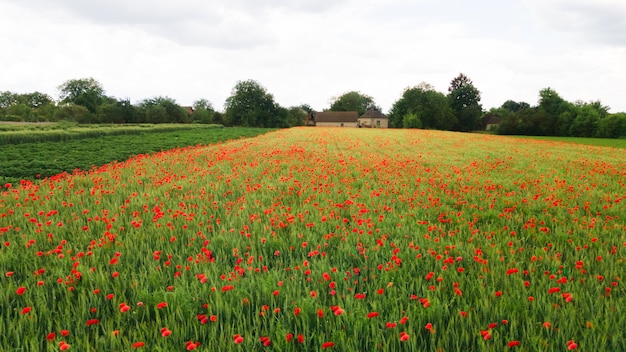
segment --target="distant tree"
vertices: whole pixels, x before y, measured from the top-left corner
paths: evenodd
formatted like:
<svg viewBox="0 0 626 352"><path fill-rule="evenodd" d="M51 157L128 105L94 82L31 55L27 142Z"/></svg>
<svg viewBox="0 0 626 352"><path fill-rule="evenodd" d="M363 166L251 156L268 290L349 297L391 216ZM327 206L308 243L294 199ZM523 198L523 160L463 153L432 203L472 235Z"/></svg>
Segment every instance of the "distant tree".
<svg viewBox="0 0 626 352"><path fill-rule="evenodd" d="M420 119L416 113L412 112L403 116L403 128L411 129L416 128L422 128L422 124Z"/></svg>
<svg viewBox="0 0 626 352"><path fill-rule="evenodd" d="M32 109L36 109L42 107L46 105L54 104L54 100L48 95L44 93L36 92L32 92L34 93L21 94L18 98L19 101L27 105Z"/></svg>
<svg viewBox="0 0 626 352"><path fill-rule="evenodd" d="M55 104L51 97L46 94L38 92L23 94L18 94L7 91L0 93L0 116L6 116L11 115L11 119L23 121L36 121L52 119L52 115L54 114Z"/></svg>
<svg viewBox="0 0 626 352"><path fill-rule="evenodd" d="M374 99L370 96L361 93L356 91L350 91L338 97L333 98L331 101L330 111L357 111L359 117L369 110L375 110L380 111L381 109L375 104Z"/></svg>
<svg viewBox="0 0 626 352"><path fill-rule="evenodd" d="M5 109L19 102L17 98L18 94L8 91L2 91L4 92L0 92L0 109Z"/></svg>
<svg viewBox="0 0 626 352"><path fill-rule="evenodd" d="M93 114L95 114L99 105L103 103L105 98L103 86L93 78L83 78L81 79L74 79L66 81L58 87L59 92L59 96L61 103L67 104L69 103L82 106L86 108Z"/></svg>
<svg viewBox="0 0 626 352"><path fill-rule="evenodd" d="M94 114L90 113L86 107L80 105L74 104L64 104L57 108L54 117L54 119L58 121L65 120L72 121L80 123L91 123Z"/></svg>
<svg viewBox="0 0 626 352"><path fill-rule="evenodd" d="M422 83L415 87L405 89L401 98L395 102L390 111L389 116L390 127L404 127L404 117L410 114L415 114L421 122L422 128L448 130L454 127L456 123L456 119L445 95L434 90L432 86L426 83Z"/></svg>
<svg viewBox="0 0 626 352"><path fill-rule="evenodd" d="M122 99L106 98L104 103L99 106L97 114L97 119L98 123L115 123L119 124L124 123L138 123L136 107L132 105L128 98Z"/></svg>
<svg viewBox="0 0 626 352"><path fill-rule="evenodd" d="M606 117L599 120L597 124L596 137L603 138L615 138L626 137L626 113L618 113L614 114L611 114Z"/></svg>
<svg viewBox="0 0 626 352"><path fill-rule="evenodd" d="M226 101L225 108L224 121L227 125L232 126L261 127L287 127L286 115L282 114L277 114L278 106L274 101L273 96L267 92L267 90L257 82L253 80L238 81L232 91L231 95Z"/></svg>
<svg viewBox="0 0 626 352"><path fill-rule="evenodd" d="M307 116L310 112L306 110L301 106L295 106L287 109L287 122L290 127L299 126L305 125L304 124Z"/></svg>
<svg viewBox="0 0 626 352"><path fill-rule="evenodd" d="M302 104L299 106L302 110L306 111L307 115L315 111L314 110L309 104Z"/></svg>
<svg viewBox="0 0 626 352"><path fill-rule="evenodd" d="M144 117L143 121L150 123L185 123L189 122L189 117L187 111L179 105L178 105L174 99L167 97L158 96L153 98L143 100L139 105L140 108Z"/></svg>
<svg viewBox="0 0 626 352"><path fill-rule="evenodd" d="M193 107L194 111L191 115L192 122L207 124L214 123L214 117L215 111L212 104L206 99L199 99L193 103Z"/></svg>
<svg viewBox="0 0 626 352"><path fill-rule="evenodd" d="M587 104L578 107L578 112L576 116L572 122L570 129L570 135L576 137L593 137L596 133L598 123L600 119L600 112L594 106Z"/></svg>
<svg viewBox="0 0 626 352"><path fill-rule="evenodd" d="M480 103L481 98L479 90L473 84L472 80L468 78L465 74L461 73L451 81L448 91L448 97L449 103L457 120L455 129L461 131L473 131L479 124L479 119L482 114L482 107Z"/></svg>
<svg viewBox="0 0 626 352"><path fill-rule="evenodd" d="M501 108L510 112L517 112L524 109L529 109L530 107L529 103L523 102L516 102L512 100L507 100L506 102L502 104Z"/></svg>

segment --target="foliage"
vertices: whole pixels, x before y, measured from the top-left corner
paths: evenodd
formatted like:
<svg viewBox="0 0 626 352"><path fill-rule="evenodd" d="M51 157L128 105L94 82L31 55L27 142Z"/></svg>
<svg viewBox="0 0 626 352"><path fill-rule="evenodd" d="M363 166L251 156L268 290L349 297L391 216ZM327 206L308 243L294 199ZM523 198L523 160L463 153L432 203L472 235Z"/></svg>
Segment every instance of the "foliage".
<svg viewBox="0 0 626 352"><path fill-rule="evenodd" d="M84 78L80 79L72 79L65 82L58 87L60 102L64 104L73 104L85 107L90 113L95 114L99 105L103 103L105 96L105 91L101 84L93 78Z"/></svg>
<svg viewBox="0 0 626 352"><path fill-rule="evenodd" d="M479 90L473 84L472 80L464 74L462 72L452 80L448 89L448 100L457 121L456 125L454 129L461 131L474 131L479 125L479 119L482 114L482 106L480 103L481 98Z"/></svg>
<svg viewBox="0 0 626 352"><path fill-rule="evenodd" d="M599 120L597 124L596 137L605 138L615 138L626 137L626 113L619 113L615 114L612 114L605 118Z"/></svg>
<svg viewBox="0 0 626 352"><path fill-rule="evenodd" d="M422 124L421 120L416 113L407 113L403 118L403 128L422 128Z"/></svg>
<svg viewBox="0 0 626 352"><path fill-rule="evenodd" d="M65 104L58 107L55 112L54 119L58 121L63 120L71 120L80 123L92 123L92 115L87 108L81 105L69 104Z"/></svg>
<svg viewBox="0 0 626 352"><path fill-rule="evenodd" d="M358 115L360 116L364 114L369 110L375 110L380 111L381 109L375 104L374 99L370 96L361 93L357 91L350 91L332 99L329 111L357 111Z"/></svg>
<svg viewBox="0 0 626 352"><path fill-rule="evenodd" d="M258 127L269 127L274 128L279 127L288 127L286 119L286 114L283 112L278 116L279 105L275 103L272 95L268 93L266 89L254 80L238 81L230 96L226 101L224 119L226 125L231 126Z"/></svg>
<svg viewBox="0 0 626 352"><path fill-rule="evenodd" d="M44 180L4 186L0 194L0 308L0 347L12 351L124 351L317 351L326 348L330 351L626 351L623 274L626 267L626 229L624 221L623 150L482 135L424 130L322 129L297 128L272 132L256 138L160 152Z"/></svg>
<svg viewBox="0 0 626 352"><path fill-rule="evenodd" d="M395 102L390 111L389 118L390 127L404 127L404 117L408 114L414 114L418 116L423 128L447 130L452 129L456 124L456 119L445 95L434 90L433 86L423 83L415 87L405 89L401 98Z"/></svg>

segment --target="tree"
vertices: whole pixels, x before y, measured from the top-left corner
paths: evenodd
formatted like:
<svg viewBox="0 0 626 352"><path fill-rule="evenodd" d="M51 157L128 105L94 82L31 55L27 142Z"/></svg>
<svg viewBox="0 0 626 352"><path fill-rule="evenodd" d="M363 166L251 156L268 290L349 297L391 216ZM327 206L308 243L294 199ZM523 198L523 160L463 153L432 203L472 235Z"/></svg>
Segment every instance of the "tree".
<svg viewBox="0 0 626 352"><path fill-rule="evenodd" d="M144 116L143 121L150 123L185 123L189 122L189 117L187 111L179 105L178 105L174 99L167 97L158 96L153 98L143 100L139 105L140 110L143 116Z"/></svg>
<svg viewBox="0 0 626 352"><path fill-rule="evenodd" d="M194 110L191 116L192 121L198 123L209 124L214 123L213 119L215 112L213 107L211 103L206 99L199 99L193 103L193 108Z"/></svg>
<svg viewBox="0 0 626 352"><path fill-rule="evenodd" d="M310 112L306 111L302 106L295 106L287 109L287 121L289 126L291 127L304 125L307 116Z"/></svg>
<svg viewBox="0 0 626 352"><path fill-rule="evenodd" d="M420 119L416 113L409 113L403 116L403 127L408 129L411 128L422 128L422 124Z"/></svg>
<svg viewBox="0 0 626 352"><path fill-rule="evenodd" d="M615 138L626 137L626 113L618 113L614 114L611 114L606 117L599 120L597 126L596 137L605 138Z"/></svg>
<svg viewBox="0 0 626 352"><path fill-rule="evenodd" d="M572 122L570 129L570 135L576 137L591 137L596 134L597 126L600 119L600 114L593 105L586 104L578 108L578 113Z"/></svg>
<svg viewBox="0 0 626 352"><path fill-rule="evenodd" d="M482 107L480 104L481 97L480 92L473 84L472 80L468 78L465 74L461 73L452 80L448 89L448 98L450 106L457 119L457 123L454 129L461 131L472 131L479 125L479 119L482 114Z"/></svg>
<svg viewBox="0 0 626 352"><path fill-rule="evenodd" d="M66 104L70 103L82 106L88 109L89 112L96 113L98 106L104 102L105 94L104 90L101 84L93 78L84 78L82 79L76 79L68 80L58 87L59 93L59 97L62 103Z"/></svg>
<svg viewBox="0 0 626 352"><path fill-rule="evenodd" d="M456 119L445 95L434 90L432 86L426 83L422 83L415 87L405 89L401 98L393 104L389 117L390 127L404 127L404 118L409 114L415 114L421 122L421 127L431 129L435 129L448 130L454 127L456 123Z"/></svg>
<svg viewBox="0 0 626 352"><path fill-rule="evenodd" d="M342 95L338 97L333 98L331 101L330 111L357 111L359 117L369 110L375 110L380 111L381 109L375 104L374 99L370 96L361 93L356 91L352 91Z"/></svg>
<svg viewBox="0 0 626 352"><path fill-rule="evenodd" d="M248 80L244 81L238 81L232 91L231 96L226 99L224 120L227 125L234 126L259 127L287 127L286 116L277 116L277 109L279 106L275 103L272 95L268 93L266 89L257 82L253 80Z"/></svg>
<svg viewBox="0 0 626 352"><path fill-rule="evenodd" d="M90 117L95 116L88 111L84 106L73 104L66 104L61 106L56 110L54 118L57 120L63 120L74 121L80 123L88 123L92 122Z"/></svg>
<svg viewBox="0 0 626 352"><path fill-rule="evenodd" d="M97 121L100 123L133 123L138 122L137 115L137 108L133 106L128 98L118 100L111 98L107 98L104 103L99 106L97 116Z"/></svg>

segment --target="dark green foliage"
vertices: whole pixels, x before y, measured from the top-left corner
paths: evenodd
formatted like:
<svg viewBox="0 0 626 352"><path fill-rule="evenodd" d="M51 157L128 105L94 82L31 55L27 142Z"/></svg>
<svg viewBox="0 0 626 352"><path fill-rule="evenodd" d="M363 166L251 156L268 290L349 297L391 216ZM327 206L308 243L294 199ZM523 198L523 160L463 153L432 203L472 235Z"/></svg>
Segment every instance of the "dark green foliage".
<svg viewBox="0 0 626 352"><path fill-rule="evenodd" d="M406 128L422 128L422 123L420 119L417 114L413 113L407 113L403 118L403 127Z"/></svg>
<svg viewBox="0 0 626 352"><path fill-rule="evenodd" d="M453 129L460 131L474 131L480 124L479 119L482 114L482 107L480 103L481 98L478 89L473 84L472 80L468 78L465 74L461 73L452 80L448 89L449 92L448 97L449 103L457 120L456 126Z"/></svg>
<svg viewBox="0 0 626 352"><path fill-rule="evenodd" d="M58 87L61 103L69 103L85 107L90 113L95 114L99 105L103 103L105 97L103 88L101 84L93 78L84 78L82 79L76 79L68 80Z"/></svg>
<svg viewBox="0 0 626 352"><path fill-rule="evenodd" d="M235 86L230 97L226 101L224 120L227 126L260 127L286 127L286 116L277 116L278 105L275 103L272 95L268 93L266 89L257 82L253 80L239 81Z"/></svg>
<svg viewBox="0 0 626 352"><path fill-rule="evenodd" d="M599 120L597 124L596 137L605 138L615 138L626 137L626 113L619 113L613 114L605 118Z"/></svg>
<svg viewBox="0 0 626 352"><path fill-rule="evenodd" d="M369 110L374 110L381 111L380 107L376 106L374 99L370 96L361 93L357 91L351 91L333 99L329 111L357 111L359 117Z"/></svg>
<svg viewBox="0 0 626 352"><path fill-rule="evenodd" d="M428 129L435 129L448 130L453 128L456 124L456 119L445 95L434 90L432 86L423 83L415 87L408 88L404 91L402 98L395 102L390 112L389 117L390 127L404 127L404 118L409 114L416 114L421 122L421 127Z"/></svg>

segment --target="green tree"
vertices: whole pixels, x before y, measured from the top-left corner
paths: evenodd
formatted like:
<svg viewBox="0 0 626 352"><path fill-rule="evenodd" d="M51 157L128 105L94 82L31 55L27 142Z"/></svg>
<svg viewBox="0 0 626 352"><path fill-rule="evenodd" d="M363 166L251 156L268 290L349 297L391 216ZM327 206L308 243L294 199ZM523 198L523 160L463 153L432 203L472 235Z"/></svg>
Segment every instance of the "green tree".
<svg viewBox="0 0 626 352"><path fill-rule="evenodd" d="M66 81L58 87L59 92L59 96L61 103L69 104L68 103L79 105L84 107L93 114L95 114L99 105L103 103L105 98L103 86L93 78L83 78L81 79L74 79Z"/></svg>
<svg viewBox="0 0 626 352"><path fill-rule="evenodd" d="M136 108L131 104L129 99L122 99L106 98L104 103L99 106L97 114L97 121L100 123L115 123L119 124L124 123L137 123Z"/></svg>
<svg viewBox="0 0 626 352"><path fill-rule="evenodd" d="M615 138L626 137L626 113L617 113L615 114L611 114L606 117L599 120L597 124L596 137L605 138Z"/></svg>
<svg viewBox="0 0 626 352"><path fill-rule="evenodd" d="M295 106L287 109L287 122L290 127L299 126L304 125L307 115L311 112L306 111L302 106Z"/></svg>
<svg viewBox="0 0 626 352"><path fill-rule="evenodd" d="M422 83L418 86L405 89L401 98L395 102L390 111L389 118L391 127L404 127L404 117L410 114L414 114L418 116L423 128L434 129L448 130L454 127L456 123L456 119L445 95L434 90L432 86L426 83Z"/></svg>
<svg viewBox="0 0 626 352"><path fill-rule="evenodd" d="M206 99L199 99L193 103L193 107L194 111L191 115L191 121L197 123L210 124L214 123L214 117L215 111L211 103Z"/></svg>
<svg viewBox="0 0 626 352"><path fill-rule="evenodd" d="M577 109L579 109L578 113L574 119L570 128L570 135L576 137L591 137L596 134L597 126L600 119L600 114L597 109L593 105L585 104Z"/></svg>
<svg viewBox="0 0 626 352"><path fill-rule="evenodd" d="M448 89L448 97L449 103L457 120L455 129L461 131L471 131L475 129L479 126L479 119L482 114L482 107L480 103L481 98L479 90L473 84L472 80L468 78L465 74L461 73L452 80Z"/></svg>
<svg viewBox="0 0 626 352"><path fill-rule="evenodd" d="M92 123L91 119L94 115L85 107L80 105L72 104L64 104L57 108L55 112L54 119L58 121L65 120L72 121L80 123Z"/></svg>
<svg viewBox="0 0 626 352"><path fill-rule="evenodd" d="M422 123L420 119L417 114L412 112L413 113L407 113L407 114L403 116L403 128L408 128L406 129L415 128L422 128Z"/></svg>
<svg viewBox="0 0 626 352"><path fill-rule="evenodd" d="M369 110L375 110L380 111L381 109L375 104L374 99L370 96L361 93L356 91L350 91L338 97L333 98L331 102L330 111L357 111L359 117Z"/></svg>
<svg viewBox="0 0 626 352"><path fill-rule="evenodd" d="M173 98L159 96L154 98L144 99L139 105L141 113L144 122L153 123L189 123L189 116L186 110L176 103L176 102Z"/></svg>
<svg viewBox="0 0 626 352"><path fill-rule="evenodd" d="M272 95L268 93L266 89L254 80L238 81L232 91L231 96L227 98L225 106L224 122L230 126L261 127L287 127L286 115L276 113L279 106L275 103Z"/></svg>

